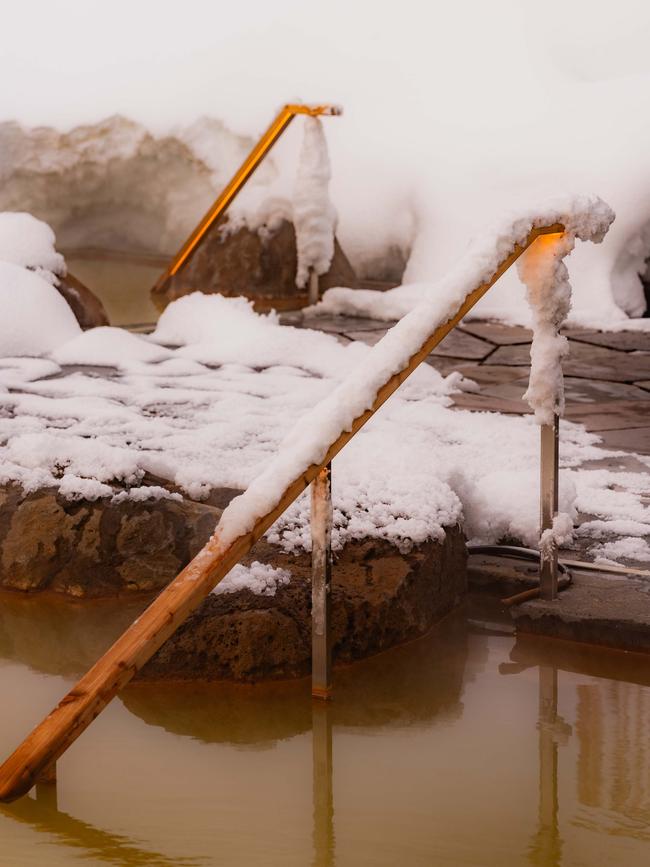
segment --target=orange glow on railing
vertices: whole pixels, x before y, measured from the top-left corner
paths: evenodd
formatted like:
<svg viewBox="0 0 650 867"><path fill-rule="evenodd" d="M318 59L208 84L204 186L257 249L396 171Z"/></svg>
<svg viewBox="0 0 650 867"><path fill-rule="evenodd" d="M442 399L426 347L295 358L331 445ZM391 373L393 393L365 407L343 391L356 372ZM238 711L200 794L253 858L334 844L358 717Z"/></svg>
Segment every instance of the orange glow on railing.
<svg viewBox="0 0 650 867"><path fill-rule="evenodd" d="M169 279L178 272L188 259L211 227L223 214L295 116L301 114L312 117L323 116L338 116L342 114L342 108L334 105L321 104L317 105L287 104L280 111L272 123L256 144L232 178L185 242L167 269L158 280L153 291L160 290Z"/></svg>

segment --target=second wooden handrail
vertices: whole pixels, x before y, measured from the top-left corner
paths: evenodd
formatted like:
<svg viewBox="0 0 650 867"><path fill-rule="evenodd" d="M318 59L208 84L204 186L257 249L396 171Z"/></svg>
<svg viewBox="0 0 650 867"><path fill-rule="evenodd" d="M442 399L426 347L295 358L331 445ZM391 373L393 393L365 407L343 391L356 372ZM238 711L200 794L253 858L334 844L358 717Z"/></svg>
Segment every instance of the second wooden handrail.
<svg viewBox="0 0 650 867"><path fill-rule="evenodd" d="M262 517L256 517L256 503L247 501L245 493L223 512L222 524L235 507L241 522L243 505L248 509L248 531L227 542L219 529L200 552L31 733L0 768L0 801L10 801L29 791L113 698L134 676L198 605L241 559L270 527L443 339L462 319L498 279L539 236L564 232L564 225L556 224L533 228L523 242L515 245L487 280L469 292L455 314L431 332L403 366L378 388L371 406L356 417L348 430L340 430L319 462L304 466L277 497ZM361 368L372 366L373 352L380 350L377 345Z"/></svg>
<svg viewBox="0 0 650 867"><path fill-rule="evenodd" d="M297 114L307 115L311 117L318 117L324 115L340 115L341 111L340 107L324 104L318 105L288 104L282 108L239 167L206 213L185 241L165 271L159 278L151 291L160 293L171 278L180 271L210 229L223 215L238 194Z"/></svg>

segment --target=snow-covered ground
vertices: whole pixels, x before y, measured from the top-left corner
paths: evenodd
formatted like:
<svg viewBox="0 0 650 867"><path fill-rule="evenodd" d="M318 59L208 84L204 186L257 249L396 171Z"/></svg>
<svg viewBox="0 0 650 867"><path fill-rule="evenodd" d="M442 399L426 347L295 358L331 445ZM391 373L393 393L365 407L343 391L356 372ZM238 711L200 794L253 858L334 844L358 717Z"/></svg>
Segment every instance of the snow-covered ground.
<svg viewBox="0 0 650 867"><path fill-rule="evenodd" d="M47 486L72 499L170 497L165 487L140 485L147 472L172 484L193 498L204 498L215 488L250 489L228 509L225 532L240 532L241 515L263 515L276 491L323 455L328 445L372 402L377 388L402 367L427 334L455 311L467 292L490 275L514 243L525 238L532 226L563 221L570 233L570 243L549 241L542 259L531 249L520 267L536 310L538 343L529 398L542 422L561 402L557 367L565 346L553 336L569 306L570 290L563 261L576 237L601 241L614 215L600 200L579 199L517 218L474 246L472 255L372 349L361 343L342 344L327 334L280 325L275 314L257 315L246 299L196 294L179 299L165 310L154 333L146 338L109 326L82 332L53 283L65 267L56 253L52 232L27 215L7 215L0 220L5 239L0 266L0 483L19 483L27 492ZM444 527L462 522L469 537L492 542L508 536L534 546L538 536L538 428L534 419L450 410L452 393L473 387L457 373L443 379L435 369L423 364L334 461L335 549L351 539L379 538L403 548L441 535ZM579 511L595 517L579 531L599 544L612 531L634 538L625 549L641 560L648 552L643 536L650 532L650 513L643 500L650 491L650 475L588 468L585 463L616 453L597 448L598 437L573 424L563 423L561 509L573 519ZM308 500L303 495L275 525L269 536L288 550L309 547ZM22 243L10 244L18 225ZM613 554L605 543L600 555Z"/></svg>
<svg viewBox="0 0 650 867"><path fill-rule="evenodd" d="M114 482L127 487L127 496L142 497L141 480L146 472L171 481L190 496L199 498L220 487L245 489L267 466L296 422L366 359L371 350L358 343L342 345L326 334L278 325L273 316L257 316L244 300L196 295L174 303L151 341L116 329L96 329L61 343L57 349L40 357L4 357L0 362L0 481L21 483L27 490L53 485L66 497L90 499L115 496ZM432 368L424 364L334 461L335 548L349 539L380 538L402 547L440 536L443 527L462 521L469 536L485 542L512 536L534 546L538 531L538 428L533 419L452 411L450 394L465 385L456 374L444 379ZM597 447L598 437L573 424L562 423L562 509L574 516L579 509L599 519L581 530L598 544L611 531L637 537L638 556L648 553L642 536L650 532L650 513L644 501L650 491L650 475L590 469L584 464L612 453ZM288 550L309 546L309 500L303 495L269 533ZM148 496L168 496L163 488L152 487ZM82 371L62 365L100 365Z"/></svg>

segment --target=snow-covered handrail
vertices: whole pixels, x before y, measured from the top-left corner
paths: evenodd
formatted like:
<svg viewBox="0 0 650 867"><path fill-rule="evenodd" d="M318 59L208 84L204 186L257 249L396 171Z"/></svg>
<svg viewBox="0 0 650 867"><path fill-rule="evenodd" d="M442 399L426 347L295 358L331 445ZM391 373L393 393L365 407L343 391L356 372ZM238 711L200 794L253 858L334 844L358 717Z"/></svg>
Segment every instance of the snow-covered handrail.
<svg viewBox="0 0 650 867"><path fill-rule="evenodd" d="M614 216L606 205L598 212L599 200L590 200L577 218L555 210L512 224L507 245L502 234L492 239L492 251L485 241L475 247L470 267L465 263L445 284L449 290L445 297L428 299L397 323L371 351L363 363L326 398L298 422L267 469L225 509L214 535L197 555L32 732L0 768L0 801L10 801L29 791L38 780L49 774L63 753L215 587L420 364L514 262L541 236L554 235L601 240Z"/></svg>
<svg viewBox="0 0 650 867"><path fill-rule="evenodd" d="M338 115L342 113L340 107L326 104L313 105L295 104L286 104L280 111L228 183L184 243L166 270L159 278L152 290L155 294L162 292L166 284L182 267L194 251L210 228L223 214L291 122L296 115L302 114L311 117L317 117L325 115Z"/></svg>

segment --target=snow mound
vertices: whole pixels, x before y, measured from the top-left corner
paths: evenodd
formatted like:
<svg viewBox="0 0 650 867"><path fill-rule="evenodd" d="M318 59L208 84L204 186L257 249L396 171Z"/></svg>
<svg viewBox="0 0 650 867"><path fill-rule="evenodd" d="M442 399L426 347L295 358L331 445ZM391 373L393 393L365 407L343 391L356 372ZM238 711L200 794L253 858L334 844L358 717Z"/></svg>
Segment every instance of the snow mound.
<svg viewBox="0 0 650 867"><path fill-rule="evenodd" d="M279 327L276 313L257 315L251 302L242 297L228 298L218 295L206 295L196 292L179 299L166 307L150 340L169 346L181 346L177 354L182 357L210 365L225 364L239 364L254 368L265 368L273 366L290 366L320 375L343 376L359 358L360 347L352 344L343 348L323 333L285 326Z"/></svg>
<svg viewBox="0 0 650 867"><path fill-rule="evenodd" d="M161 347L153 344L143 338L119 328L107 326L101 326L84 332L56 348L52 353L52 357L58 364L75 365L89 365L119 367L124 367L135 362L156 362L169 358L170 353Z"/></svg>
<svg viewBox="0 0 650 867"><path fill-rule="evenodd" d="M72 311L57 290L41 276L13 263L0 261L0 357L14 356L43 355L54 350L62 344L78 336L81 330Z"/></svg>
<svg viewBox="0 0 650 867"><path fill-rule="evenodd" d="M328 289L319 303L309 310L317 314L370 317L386 321L400 319L420 304L427 301L433 303L435 298L455 298L460 301L466 294L490 276L515 245L523 243L533 228L562 222L568 236L600 244L616 216L611 208L597 196L579 196L563 200L559 200L515 214L505 215L501 221L472 240L459 260L439 282L406 283L388 291L370 290L355 290L343 287Z"/></svg>
<svg viewBox="0 0 650 867"><path fill-rule="evenodd" d="M0 261L10 262L36 271L51 282L55 282L57 276L65 276L66 270L63 256L55 250L55 235L49 225L24 212L0 212Z"/></svg>
<svg viewBox="0 0 650 867"><path fill-rule="evenodd" d="M256 595L275 596L277 589L290 582L290 573L285 570L255 561L249 566L239 564L234 567L223 580L211 592L216 595L233 593L245 589L249 590Z"/></svg>

